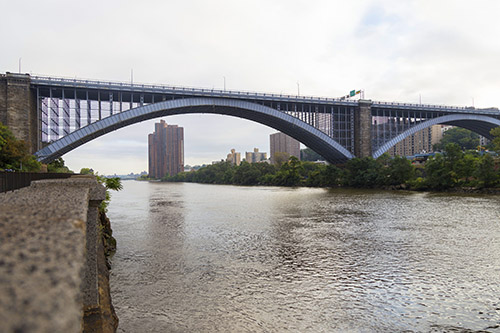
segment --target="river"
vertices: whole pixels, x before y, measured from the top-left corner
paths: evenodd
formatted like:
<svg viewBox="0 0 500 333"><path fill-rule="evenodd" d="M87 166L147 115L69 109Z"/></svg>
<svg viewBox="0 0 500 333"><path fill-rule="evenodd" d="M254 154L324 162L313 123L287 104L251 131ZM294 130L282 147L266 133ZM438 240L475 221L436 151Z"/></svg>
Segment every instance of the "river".
<svg viewBox="0 0 500 333"><path fill-rule="evenodd" d="M233 186L123 181L124 190L112 193L109 215L119 248L112 259L111 284L113 302L120 321L119 332L380 332L411 331L420 332L477 331L500 332L500 196L470 195L364 190Z"/></svg>

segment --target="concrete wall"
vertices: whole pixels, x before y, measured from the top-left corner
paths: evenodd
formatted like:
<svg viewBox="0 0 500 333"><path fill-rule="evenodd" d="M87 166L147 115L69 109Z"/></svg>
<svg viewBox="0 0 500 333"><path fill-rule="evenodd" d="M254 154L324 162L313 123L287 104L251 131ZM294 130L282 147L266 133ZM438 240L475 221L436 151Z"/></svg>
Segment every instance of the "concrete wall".
<svg viewBox="0 0 500 333"><path fill-rule="evenodd" d="M7 72L5 75L0 75L0 120L3 124L8 126L16 138L23 140L28 144L31 153L37 152L38 148L39 136L38 125L37 106L35 93L30 89L30 76L27 74L15 74Z"/></svg>
<svg viewBox="0 0 500 333"><path fill-rule="evenodd" d="M102 266L104 257L97 219L97 207L105 197L105 189L92 177L79 177L60 180L45 180L32 182L32 186L11 192L0 194L0 332L113 332L117 325L103 325L101 306L103 302L99 290L110 286L103 286L99 276L98 265ZM90 317L90 323L84 316Z"/></svg>

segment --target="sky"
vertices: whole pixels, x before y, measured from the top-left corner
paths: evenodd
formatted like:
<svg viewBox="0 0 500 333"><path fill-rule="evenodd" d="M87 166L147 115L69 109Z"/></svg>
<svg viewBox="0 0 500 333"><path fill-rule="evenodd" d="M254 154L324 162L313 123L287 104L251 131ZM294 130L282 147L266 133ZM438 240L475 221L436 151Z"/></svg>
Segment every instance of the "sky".
<svg viewBox="0 0 500 333"><path fill-rule="evenodd" d="M272 93L297 94L327 97L340 97L355 89L364 89L366 99L386 101L483 107L500 107L500 19L500 0L419 0L353 1L321 0L188 0L176 1L162 0L122 1L0 0L3 15L0 21L0 72L18 72L20 62L22 73L130 82L132 70L134 82L223 89L225 80L227 90L243 90ZM185 127L185 163L191 166L224 159L232 147L243 154L256 148L269 153L269 134L277 132L271 128L242 119L215 115L180 115L161 118L168 123ZM89 166L101 174L125 174L147 170L147 138L159 118L126 127L98 138L64 155L66 163L74 172Z"/></svg>

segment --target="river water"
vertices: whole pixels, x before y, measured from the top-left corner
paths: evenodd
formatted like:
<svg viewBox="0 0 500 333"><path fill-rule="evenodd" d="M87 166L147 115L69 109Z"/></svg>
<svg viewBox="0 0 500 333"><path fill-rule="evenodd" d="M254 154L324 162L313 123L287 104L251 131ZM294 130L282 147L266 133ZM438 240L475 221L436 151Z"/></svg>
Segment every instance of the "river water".
<svg viewBox="0 0 500 333"><path fill-rule="evenodd" d="M232 186L124 181L124 190L113 194L109 214L119 248L112 260L111 283L113 302L120 321L119 332L382 332L411 331L422 332L477 331L500 332L500 197L360 190Z"/></svg>

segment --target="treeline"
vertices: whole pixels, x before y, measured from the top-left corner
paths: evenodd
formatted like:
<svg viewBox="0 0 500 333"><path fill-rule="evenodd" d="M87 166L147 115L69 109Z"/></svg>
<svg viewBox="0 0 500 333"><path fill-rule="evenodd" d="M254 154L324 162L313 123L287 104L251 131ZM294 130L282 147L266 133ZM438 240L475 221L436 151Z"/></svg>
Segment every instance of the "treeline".
<svg viewBox="0 0 500 333"><path fill-rule="evenodd" d="M344 186L349 187L372 188L381 188L394 187L421 190L444 190L456 187L498 187L500 183L499 169L491 155L474 152L464 153L457 144L448 144L443 154L437 154L421 166L415 166L407 158L397 156L393 158L386 154L377 159L369 157L352 159L342 166L327 165L310 162L303 162L292 156L288 161L277 167L266 163L256 163L252 164L244 162L239 166L234 166L227 162L222 162L204 167L196 171L178 173L176 176L167 176L162 181L179 182L190 182L216 184L291 186L332 187Z"/></svg>

